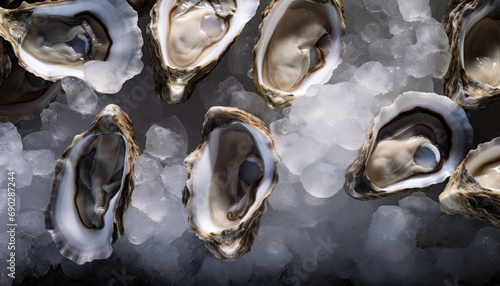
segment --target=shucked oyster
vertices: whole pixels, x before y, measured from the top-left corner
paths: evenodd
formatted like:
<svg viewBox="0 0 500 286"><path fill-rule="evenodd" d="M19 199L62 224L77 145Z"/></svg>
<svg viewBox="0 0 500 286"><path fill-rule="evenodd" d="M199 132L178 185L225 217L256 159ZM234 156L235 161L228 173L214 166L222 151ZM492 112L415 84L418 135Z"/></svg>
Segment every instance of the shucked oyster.
<svg viewBox="0 0 500 286"><path fill-rule="evenodd" d="M136 75L142 70L143 65L141 61L142 54L141 49L143 42L140 30L137 26L137 14L124 0L55 0L31 4L24 3L18 8L10 10L0 8L0 36L10 42L19 61L20 65L28 71L46 80L54 81L67 76L73 76L87 81L91 87L102 93L117 93L124 82ZM87 70L95 70L96 63L100 67L107 66L108 71L104 77ZM100 68L97 72L102 72ZM108 73L112 71L114 75Z"/></svg>
<svg viewBox="0 0 500 286"><path fill-rule="evenodd" d="M20 120L31 119L39 115L42 110L46 108L50 101L60 92L61 88L60 82L54 82L46 81L28 72L19 65L16 57L9 52L7 46L4 45L4 41L0 38L0 118L4 118L15 123Z"/></svg>
<svg viewBox="0 0 500 286"><path fill-rule="evenodd" d="M112 246L124 232L123 223L123 216L130 202L134 186L134 164L139 152L132 123L126 114L117 105L109 105L98 114L87 131L75 136L72 144L66 149L57 162L54 183L50 202L46 212L46 226L58 248L63 255L77 263L81 264L97 259L104 259L110 256L112 252Z"/></svg>
<svg viewBox="0 0 500 286"><path fill-rule="evenodd" d="M273 0L263 13L264 18L259 28L259 32L254 49L254 80L258 92L273 109L280 109L290 104L292 100L305 94L308 87L314 84L323 84L329 80L334 69L341 63L345 47L342 39L345 31L342 0Z"/></svg>
<svg viewBox="0 0 500 286"><path fill-rule="evenodd" d="M430 93L406 92L395 100L392 105L382 108L379 114L374 120L368 135L368 139L361 148L357 157L347 169L344 190L350 195L355 198L364 200L377 198L401 191L423 188L443 181L451 175L472 145L473 130L462 108L446 97Z"/></svg>
<svg viewBox="0 0 500 286"><path fill-rule="evenodd" d="M500 71L497 67L500 63L500 2L491 0L454 0L449 3L448 9L443 20L450 43L450 52L452 56L448 71L444 79L444 90L446 95L461 105L466 108L484 108L489 102L499 99L500 89Z"/></svg>
<svg viewBox="0 0 500 286"><path fill-rule="evenodd" d="M495 226L500 227L500 138L496 138L488 143L481 144L474 150L470 151L464 160L453 174L450 179L444 191L439 197L440 204L443 211L449 214L460 214L468 218L489 219Z"/></svg>
<svg viewBox="0 0 500 286"><path fill-rule="evenodd" d="M212 70L235 38L242 30L247 22L255 15L259 2L258 0L158 0L151 11L151 23L147 28L150 44L150 52L155 73L155 89L158 96L163 100L171 104L181 103L188 99L196 82Z"/></svg>
<svg viewBox="0 0 500 286"><path fill-rule="evenodd" d="M187 183L183 193L183 202L188 213L189 223L191 230L204 240L207 248L219 259L234 260L249 252L260 224L260 219L266 208L265 203L278 180L277 165L278 159L271 134L262 121L254 116L236 108L220 107L212 107L206 114L201 141L197 149L186 158L184 162L189 174Z"/></svg>

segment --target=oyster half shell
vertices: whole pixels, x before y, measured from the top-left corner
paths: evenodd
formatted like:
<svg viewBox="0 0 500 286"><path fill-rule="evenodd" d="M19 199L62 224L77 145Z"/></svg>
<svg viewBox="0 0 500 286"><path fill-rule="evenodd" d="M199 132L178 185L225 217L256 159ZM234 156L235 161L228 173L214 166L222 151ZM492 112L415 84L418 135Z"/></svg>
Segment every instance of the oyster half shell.
<svg viewBox="0 0 500 286"><path fill-rule="evenodd" d="M134 186L134 165L139 152L132 123L126 114L117 105L108 105L97 116L87 131L75 136L73 142L64 152L58 160L56 166L54 183L50 202L46 211L46 226L60 252L66 257L79 264L109 257L112 252L112 245L124 234L123 216L130 202Z"/></svg>
<svg viewBox="0 0 500 286"><path fill-rule="evenodd" d="M498 172L500 165L500 138L496 138L487 143L479 144L477 149L470 151L466 157L451 177L443 193L440 194L439 199L442 211L451 214L460 214L467 218L488 219L495 227L500 227L500 173Z"/></svg>
<svg viewBox="0 0 500 286"><path fill-rule="evenodd" d="M55 81L67 76L72 76L85 80L88 84L99 92L106 93L117 93L125 81L140 73L143 67L141 60L143 42L141 32L137 25L138 18L136 13L124 0L54 0L33 4L23 3L20 7L10 10L0 8L0 36L11 43L20 65L28 71L46 80ZM85 70L95 64L108 67L106 75L100 76ZM112 70L115 75L109 75Z"/></svg>
<svg viewBox="0 0 500 286"><path fill-rule="evenodd" d="M187 101L196 82L212 70L235 38L243 29L245 25L255 14L259 4L259 0L158 0L151 11L151 22L147 29L150 45L150 51L154 71L155 91L159 98L171 104L176 104Z"/></svg>
<svg viewBox="0 0 500 286"><path fill-rule="evenodd" d="M250 114L236 108L222 107L212 107L207 113L204 121L202 138L197 149L186 158L184 162L189 175L183 194L183 203L188 213L189 225L191 230L204 241L206 246L217 258L225 260L234 260L239 258L250 251L252 245L260 224L260 219L266 208L265 201L271 193L278 180L277 164L278 159L271 133L261 120Z"/></svg>
<svg viewBox="0 0 500 286"><path fill-rule="evenodd" d="M345 32L343 9L343 4L341 0L273 0L263 13L263 20L259 28L259 32L254 49L254 79L257 91L261 95L271 108L278 109L288 106L293 99L305 95L308 87L314 84L324 84L329 80L334 70L340 63L343 57L345 46L342 39Z"/></svg>
<svg viewBox="0 0 500 286"><path fill-rule="evenodd" d="M357 157L346 170L346 181L343 189L352 197L363 200L373 199L402 191L415 190L428 187L443 181L451 175L471 147L473 134L473 130L463 109L448 98L430 93L406 92L397 98L392 105L382 108L379 114L374 120L368 134L368 138L361 148Z"/></svg>
<svg viewBox="0 0 500 286"><path fill-rule="evenodd" d="M500 1L468 0L451 0L442 22L443 22L450 44L449 48L452 58L443 82L445 95L449 97L465 108L484 108L491 102L499 99L500 89L500 71L497 67L500 63L500 55L498 51L500 47Z"/></svg>

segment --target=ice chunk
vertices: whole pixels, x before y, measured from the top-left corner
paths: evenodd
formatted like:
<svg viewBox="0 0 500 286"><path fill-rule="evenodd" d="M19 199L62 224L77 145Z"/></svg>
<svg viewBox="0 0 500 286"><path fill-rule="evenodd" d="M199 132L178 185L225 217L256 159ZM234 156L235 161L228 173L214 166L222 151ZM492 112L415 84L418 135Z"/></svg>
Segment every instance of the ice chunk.
<svg viewBox="0 0 500 286"><path fill-rule="evenodd" d="M383 11L388 15L392 17L400 17L400 11L399 7L398 0L381 0L380 3L382 10Z"/></svg>
<svg viewBox="0 0 500 286"><path fill-rule="evenodd" d="M417 42L415 45L407 47L405 51L404 65L406 66L406 71L411 75L417 78L421 78L427 75L431 75L440 78L446 73L451 57L448 51L448 39L443 27L439 22L434 19L432 19L416 26L415 30L416 32Z"/></svg>
<svg viewBox="0 0 500 286"><path fill-rule="evenodd" d="M301 180L307 192L311 195L318 198L327 198L332 196L338 192L342 187L345 181L344 176L345 170L338 168L333 165L327 163L319 162L315 162L304 169L301 175Z"/></svg>
<svg viewBox="0 0 500 286"><path fill-rule="evenodd" d="M28 162L32 165L33 169L33 175L38 176L46 176L50 175L54 171L56 160L54 153L50 150L43 149L41 150L25 151L24 156Z"/></svg>
<svg viewBox="0 0 500 286"><path fill-rule="evenodd" d="M67 97L68 106L73 110L85 115L87 114L91 114L95 111L97 104L98 100L97 96L93 90L82 80L78 78L72 77L66 77L61 80L62 87L66 93Z"/></svg>
<svg viewBox="0 0 500 286"><path fill-rule="evenodd" d="M132 244L139 245L143 243L153 235L154 230L157 224L149 218L144 212L134 206L130 206L127 210L124 216L124 222L125 234L128 239Z"/></svg>
<svg viewBox="0 0 500 286"><path fill-rule="evenodd" d="M188 222L187 214L181 201L178 197L174 196L167 196L167 213L164 219L159 223L155 229L154 236L157 237L161 237L162 242L168 244L178 238L186 231L187 227L187 220Z"/></svg>
<svg viewBox="0 0 500 286"><path fill-rule="evenodd" d="M341 169L344 169L353 161L357 154L355 151L349 150L346 149L337 144L335 144L329 148L327 152L325 152L325 156L323 158L326 162L334 165Z"/></svg>
<svg viewBox="0 0 500 286"><path fill-rule="evenodd" d="M144 154L142 154L137 158L135 168L135 172L134 177L136 185L139 185L146 181L150 181L154 180L159 175L161 167L160 163L154 159Z"/></svg>
<svg viewBox="0 0 500 286"><path fill-rule="evenodd" d="M337 140L337 144L346 149L351 150L356 150L360 148L363 143L366 139L366 131L361 128L359 124L356 120L350 118L346 118L338 121L335 125L334 130L334 135Z"/></svg>
<svg viewBox="0 0 500 286"><path fill-rule="evenodd" d="M20 233L27 235L30 237L34 238L40 235L46 231L45 226L45 214L41 211L27 211L20 214L17 219L17 222Z"/></svg>
<svg viewBox="0 0 500 286"><path fill-rule="evenodd" d="M78 113L72 110L65 104L58 102L54 102L49 105L49 108L45 109L41 114L41 118L42 124L41 129L51 132L54 139L65 143L70 141L76 134L81 132L87 129L83 126L88 126L90 122L91 118L84 118Z"/></svg>
<svg viewBox="0 0 500 286"><path fill-rule="evenodd" d="M176 165L172 166L165 166L160 175L163 185L169 193L174 195L179 198L183 197L182 196L182 192L186 183L187 177L187 172L184 166L180 165Z"/></svg>
<svg viewBox="0 0 500 286"><path fill-rule="evenodd" d="M163 186L157 181L146 181L135 189L133 193L132 200L132 205L145 213L155 222L160 222L166 215L168 211L168 204L167 199L165 195Z"/></svg>
<svg viewBox="0 0 500 286"><path fill-rule="evenodd" d="M400 261L410 254L412 250L416 248L416 235L418 228L418 219L399 207L395 206L380 206L377 211L373 214L372 222L368 230L365 245L366 252L372 255L379 257L388 262L396 262Z"/></svg>
<svg viewBox="0 0 500 286"><path fill-rule="evenodd" d="M11 160L4 165L5 169L9 172L14 172L15 174L14 176L16 184L16 188L19 188L28 186L31 184L33 176L33 168L31 164L25 160L21 153L15 157L6 158Z"/></svg>
<svg viewBox="0 0 500 286"><path fill-rule="evenodd" d="M419 21L423 21L431 17L431 8L429 5L429 0L414 0L410 1L404 0L396 0L399 4L399 9L402 15L404 20L410 22Z"/></svg>
<svg viewBox="0 0 500 286"><path fill-rule="evenodd" d="M372 61L364 64L354 73L354 78L359 84L368 89L375 95L378 94L383 94L388 92L392 89L393 85L389 71L384 67L381 63Z"/></svg>
<svg viewBox="0 0 500 286"><path fill-rule="evenodd" d="M50 176L43 177L35 176L32 181L30 185L22 188L17 189L17 194L19 195L22 202L20 206L21 206L21 211L28 210L45 210L49 202L52 188L52 177Z"/></svg>
<svg viewBox="0 0 500 286"><path fill-rule="evenodd" d="M187 143L185 139L182 135L169 128L166 128L153 124L147 132L146 135L146 147L145 151L153 156L162 160L176 156L185 154L187 149Z"/></svg>
<svg viewBox="0 0 500 286"><path fill-rule="evenodd" d="M113 63L106 61L89 61L85 63L83 72L85 80L92 88L98 92L108 94L114 94L120 91L124 82L123 80L118 77L117 71L117 66Z"/></svg>
<svg viewBox="0 0 500 286"><path fill-rule="evenodd" d="M310 164L316 161L322 155L321 148L321 144L309 137L302 137L294 136L295 139L291 143L289 148L281 154L282 161L288 168L292 174L299 175L301 174L302 170Z"/></svg>
<svg viewBox="0 0 500 286"><path fill-rule="evenodd" d="M24 148L24 150L32 150L43 149L47 148L51 149L56 147L56 142L50 131L37 131L27 135L22 139L22 143Z"/></svg>
<svg viewBox="0 0 500 286"><path fill-rule="evenodd" d="M2 155L0 158L0 165L4 164L11 160L17 156L22 152L23 147L22 143L21 136L18 132L16 127L12 123L8 122L9 123L0 123L0 148Z"/></svg>

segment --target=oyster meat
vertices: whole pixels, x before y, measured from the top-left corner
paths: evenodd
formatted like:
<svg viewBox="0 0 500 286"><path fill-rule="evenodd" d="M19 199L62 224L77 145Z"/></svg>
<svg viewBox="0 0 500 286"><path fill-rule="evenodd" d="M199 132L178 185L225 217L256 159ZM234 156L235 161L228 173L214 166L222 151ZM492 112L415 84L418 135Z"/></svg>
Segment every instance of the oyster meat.
<svg viewBox="0 0 500 286"><path fill-rule="evenodd" d="M88 84L99 92L108 93L117 93L125 81L140 73L143 66L141 60L142 54L141 49L143 42L140 30L137 25L138 15L124 0L57 0L31 4L24 3L18 8L10 10L0 8L0 36L10 42L18 59L20 65L28 71L46 80L53 81L60 79L66 76L71 76L86 80ZM96 76L85 70L96 63L101 66L113 67L114 76Z"/></svg>
<svg viewBox="0 0 500 286"><path fill-rule="evenodd" d="M212 107L206 114L201 141L197 149L186 158L184 162L189 175L183 194L183 203L188 213L189 226L205 243L206 247L219 259L234 260L249 252L260 225L260 219L266 208L265 203L267 198L271 193L278 180L277 165L278 159L271 133L261 120L250 114L236 108L222 107Z"/></svg>
<svg viewBox="0 0 500 286"><path fill-rule="evenodd" d="M343 189L352 197L363 200L377 198L401 191L418 189L442 182L452 174L472 145L473 130L463 109L455 103L446 97L430 93L406 92L395 100L394 104L382 108L379 114L374 120L368 134L368 138L361 148L357 157L346 170L346 181Z"/></svg>
<svg viewBox="0 0 500 286"><path fill-rule="evenodd" d="M443 22L450 42L449 50L452 56L448 71L444 78L444 94L466 108L483 108L492 101L499 99L500 89L500 71L497 67L500 63L500 1L488 0L464 0L460 1L454 0L449 3Z"/></svg>
<svg viewBox="0 0 500 286"><path fill-rule="evenodd" d="M259 4L259 0L158 0L151 11L151 22L147 29L150 43L150 52L155 73L155 90L159 98L171 104L181 103L188 99L196 82L212 70L235 38L241 32L245 25L255 14Z"/></svg>
<svg viewBox="0 0 500 286"><path fill-rule="evenodd" d="M479 144L477 149L470 151L466 157L451 177L444 191L440 194L439 199L442 210L449 214L460 214L468 218L488 219L493 224L500 228L500 138L496 138L487 143Z"/></svg>
<svg viewBox="0 0 500 286"><path fill-rule="evenodd" d="M263 13L263 20L259 28L259 32L254 49L254 80L258 92L272 109L280 109L290 104L292 100L305 94L308 87L314 84L324 84L329 80L334 70L342 60L345 47L342 39L345 32L343 9L343 4L341 0L273 0Z"/></svg>
<svg viewBox="0 0 500 286"><path fill-rule="evenodd" d="M110 256L112 252L112 245L124 234L123 221L123 216L130 202L134 186L134 165L139 152L132 123L126 114L117 105L108 105L97 116L87 131L75 136L72 144L66 149L57 162L56 166L54 183L50 202L46 212L46 226L61 254L79 264L99 259L104 259Z"/></svg>

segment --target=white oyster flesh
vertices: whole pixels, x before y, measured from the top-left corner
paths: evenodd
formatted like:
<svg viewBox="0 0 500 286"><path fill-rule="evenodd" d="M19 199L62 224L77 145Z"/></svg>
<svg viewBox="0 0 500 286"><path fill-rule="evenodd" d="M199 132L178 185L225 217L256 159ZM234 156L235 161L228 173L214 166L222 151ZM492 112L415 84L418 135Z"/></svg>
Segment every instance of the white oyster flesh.
<svg viewBox="0 0 500 286"><path fill-rule="evenodd" d="M474 79L478 81L494 87L500 86L500 1L486 1L483 5L464 18L461 30L462 32L460 42L460 54L462 65L467 73Z"/></svg>
<svg viewBox="0 0 500 286"><path fill-rule="evenodd" d="M59 3L49 3L35 6L32 11L29 24L19 22L14 23L23 26L24 39L20 39L18 34L12 31L10 36L21 41L17 50L21 65L33 73L45 79L54 81L67 76L72 76L85 80L99 92L110 93L118 92L125 81L140 73L143 66L141 49L143 42L140 30L137 25L138 18L136 13L125 1L117 0L78 0ZM103 90L101 83L95 83L85 76L85 64L94 61L105 62L114 67L118 81L107 83L116 87Z"/></svg>
<svg viewBox="0 0 500 286"><path fill-rule="evenodd" d="M385 188L405 178L407 178L415 174L422 174L429 173L436 170L441 162L441 156L439 148L426 138L421 136L415 136L405 140L389 140L378 143L377 147L369 158L366 168L367 174L374 184L381 188Z"/></svg>
<svg viewBox="0 0 500 286"><path fill-rule="evenodd" d="M309 86L313 84L322 84L329 80L333 71L341 61L344 47L342 40L343 30L343 24L340 18L339 13L333 5L307 1L290 0L286 1L279 1L266 18L261 31L260 45L255 58L257 71L258 81L268 87L290 93L299 96L304 94Z"/></svg>
<svg viewBox="0 0 500 286"><path fill-rule="evenodd" d="M97 259L103 259L109 257L112 252L112 244L114 228L115 211L125 184L127 160L128 156L128 143L124 136L120 133L115 132L107 134L92 134L83 138L74 145L65 159L59 184L55 191L56 197L52 215L52 228L51 233L62 254L80 264Z"/></svg>
<svg viewBox="0 0 500 286"><path fill-rule="evenodd" d="M384 107L374 121L372 138L374 138L365 165L366 175L375 186L384 192L393 192L401 190L426 187L443 181L452 174L465 156L471 146L472 129L463 109L446 97L432 94L408 92L397 98L393 105Z"/></svg>
<svg viewBox="0 0 500 286"><path fill-rule="evenodd" d="M469 171L474 178L479 184L488 189L492 190L496 192L500 192L500 141L497 139L491 142L483 144L474 152L474 156L467 162L465 166Z"/></svg>
<svg viewBox="0 0 500 286"><path fill-rule="evenodd" d="M250 125L235 121L226 127L214 129L209 135L208 142L196 162L191 177L193 190L191 200L192 221L201 233L208 234L218 234L223 231L236 228L244 222L250 220L261 207L264 199L271 193L275 167L274 157L269 147L269 142L260 132ZM238 243L220 246L227 256L232 256L238 249Z"/></svg>
<svg viewBox="0 0 500 286"><path fill-rule="evenodd" d="M219 59L234 39L241 31L246 23L255 15L259 2L255 0L238 1L234 0L164 0L160 3L158 19L158 37L161 44L161 50L163 61L168 67L180 69L184 69L207 65Z"/></svg>

